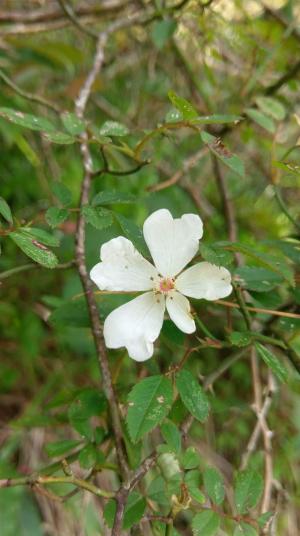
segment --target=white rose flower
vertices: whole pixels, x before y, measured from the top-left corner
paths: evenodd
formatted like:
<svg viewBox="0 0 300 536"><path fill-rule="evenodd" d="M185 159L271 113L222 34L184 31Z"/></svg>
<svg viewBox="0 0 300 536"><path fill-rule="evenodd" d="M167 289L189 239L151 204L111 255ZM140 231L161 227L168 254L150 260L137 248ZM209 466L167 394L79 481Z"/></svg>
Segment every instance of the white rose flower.
<svg viewBox="0 0 300 536"><path fill-rule="evenodd" d="M104 325L104 335L106 346L113 349L125 347L130 357L137 361L148 360L153 354L154 348L153 343L158 337L161 330L166 309L171 319L179 329L185 333L192 333L197 329L191 312L190 304L186 296L199 299L214 300L228 296L232 290L230 273L226 268L216 266L207 262L200 262L182 271L197 253L203 232L203 225L199 216L194 214L186 214L179 218L174 219L168 210L162 209L154 212L144 222L143 233L154 263L154 266L137 251L131 241L121 236L113 239L102 245L100 253L101 262L92 267L90 276L100 290L115 291L147 291L116 309L107 316Z"/></svg>

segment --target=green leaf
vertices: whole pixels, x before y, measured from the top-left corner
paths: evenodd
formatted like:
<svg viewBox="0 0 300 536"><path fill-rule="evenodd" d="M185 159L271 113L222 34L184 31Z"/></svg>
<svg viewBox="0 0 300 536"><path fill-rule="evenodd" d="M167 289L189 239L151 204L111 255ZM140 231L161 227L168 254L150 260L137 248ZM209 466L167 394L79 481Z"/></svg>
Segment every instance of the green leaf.
<svg viewBox="0 0 300 536"><path fill-rule="evenodd" d="M76 138L66 133L58 131L53 131L55 132L42 132L42 136L48 141L58 144L67 145L75 143L77 141Z"/></svg>
<svg viewBox="0 0 300 536"><path fill-rule="evenodd" d="M116 204L129 204L137 202L137 198L135 195L128 193L116 191L108 190L104 190L106 191L102 191L95 195L92 201L92 206Z"/></svg>
<svg viewBox="0 0 300 536"><path fill-rule="evenodd" d="M126 238L133 242L133 243L140 253L146 256L149 256L149 252L144 239L142 231L133 221L114 211L114 215L122 230Z"/></svg>
<svg viewBox="0 0 300 536"><path fill-rule="evenodd" d="M202 388L192 374L192 373L185 369L183 369L176 374L176 385L180 395L182 401L191 414L197 419L201 422L204 422L208 416L209 410L209 403L207 397Z"/></svg>
<svg viewBox="0 0 300 536"><path fill-rule="evenodd" d="M176 453L179 453L181 449L181 434L178 428L172 421L168 420L161 425L161 432L164 439L170 448L170 449Z"/></svg>
<svg viewBox="0 0 300 536"><path fill-rule="evenodd" d="M215 512L211 510L207 510L199 513L193 518L192 523L193 536L214 536L218 530L220 522L220 518Z"/></svg>
<svg viewBox="0 0 300 536"><path fill-rule="evenodd" d="M283 280L282 276L270 270L264 268L251 266L243 266L236 269L235 273L239 278L239 280L243 287L249 290L260 292L267 292L273 289L280 284Z"/></svg>
<svg viewBox="0 0 300 536"><path fill-rule="evenodd" d="M74 136L80 135L85 129L85 122L80 119L73 113L67 112L66 112L62 114L61 118L64 126L68 133Z"/></svg>
<svg viewBox="0 0 300 536"><path fill-rule="evenodd" d="M126 504L125 509L122 528L126 530L130 529L133 525L138 523L142 517L144 513L146 506L146 502L144 498L138 493L134 491L129 496ZM104 518L109 528L112 528L114 521L116 510L116 501L112 498L107 504L104 509Z"/></svg>
<svg viewBox="0 0 300 536"><path fill-rule="evenodd" d="M171 38L175 31L177 26L177 22L173 19L163 19L165 20L155 21L152 27L151 36L155 47L159 50L163 49L165 45Z"/></svg>
<svg viewBox="0 0 300 536"><path fill-rule="evenodd" d="M107 405L106 400L103 394L92 388L85 388L76 397L68 409L68 415L71 426L81 435L89 439L92 439L93 432L90 423L90 419L95 416L99 417L106 409Z"/></svg>
<svg viewBox="0 0 300 536"><path fill-rule="evenodd" d="M193 469L199 467L200 462L200 458L198 453L195 447L188 447L183 454L181 458L181 462L182 466L185 470Z"/></svg>
<svg viewBox="0 0 300 536"><path fill-rule="evenodd" d="M175 123L183 120L183 116L181 112L175 108L171 108L167 113L165 117L165 122L170 123Z"/></svg>
<svg viewBox="0 0 300 536"><path fill-rule="evenodd" d="M263 487L263 480L260 474L252 470L246 470L242 472L239 472L236 478L234 494L236 507L239 514L243 514L247 512L251 508L255 507L259 500L262 493Z"/></svg>
<svg viewBox="0 0 300 536"><path fill-rule="evenodd" d="M84 447L80 452L78 459L81 467L85 469L88 469L94 466L98 463L102 463L106 460L105 459L104 455L94 444L90 443Z"/></svg>
<svg viewBox="0 0 300 536"><path fill-rule="evenodd" d="M58 263L58 260L55 254L44 245L30 236L25 232L19 231L10 233L9 236L25 254L39 264L47 268L55 268Z"/></svg>
<svg viewBox="0 0 300 536"><path fill-rule="evenodd" d="M280 275L294 287L294 275L293 271L284 258L277 257L259 251L255 248L245 244L237 243L224 242L220 244L222 244L230 250L236 251L248 256L253 259L257 262L262 266Z"/></svg>
<svg viewBox="0 0 300 536"><path fill-rule="evenodd" d="M241 523L235 528L233 536L258 536L258 532L257 531L253 526L248 523L243 522L239 522Z"/></svg>
<svg viewBox="0 0 300 536"><path fill-rule="evenodd" d="M280 121L284 119L286 115L286 112L284 107L282 104L279 100L272 97L270 97L260 96L256 98L256 103L262 112L272 117L276 120Z"/></svg>
<svg viewBox="0 0 300 536"><path fill-rule="evenodd" d="M263 528L274 515L274 512L272 512L268 511L270 512L265 512L265 513L260 515L257 520L258 523L260 528Z"/></svg>
<svg viewBox="0 0 300 536"><path fill-rule="evenodd" d="M194 470L189 471L185 474L184 481L188 489L190 496L195 500L201 504L204 504L207 500L205 496L200 489L201 475L199 470Z"/></svg>
<svg viewBox="0 0 300 536"><path fill-rule="evenodd" d="M11 210L9 206L5 200L1 196L0 199L0 213L4 219L8 222L12 224L13 222L13 220Z"/></svg>
<svg viewBox="0 0 300 536"><path fill-rule="evenodd" d="M55 309L51 314L49 318L49 321L52 325L63 328L66 326L89 328L90 326L90 320L86 302L85 299L79 299L77 300L71 300L62 304Z"/></svg>
<svg viewBox="0 0 300 536"><path fill-rule="evenodd" d="M27 234L32 238L37 240L41 243L51 247L58 247L60 243L58 238L52 235L46 231L45 230L33 227L24 227L23 229L22 227L22 232Z"/></svg>
<svg viewBox="0 0 300 536"><path fill-rule="evenodd" d="M144 379L134 386L128 397L129 406L127 416L127 424L130 436L133 442L137 442L147 433L160 423L168 413L170 411L173 399L173 393L171 381L167 378L163 376L152 376Z"/></svg>
<svg viewBox="0 0 300 536"><path fill-rule="evenodd" d="M61 182L55 181L52 185L51 189L55 197L61 202L63 206L67 206L71 204L72 199L72 195L70 190Z"/></svg>
<svg viewBox="0 0 300 536"><path fill-rule="evenodd" d="M0 116L9 121L13 123L32 130L48 132L52 132L56 130L54 125L49 122L48 119L39 117L19 111L12 109L4 107L0 107Z"/></svg>
<svg viewBox="0 0 300 536"><path fill-rule="evenodd" d="M182 116L185 120L189 120L194 119L198 117L198 113L197 112L192 105L192 104L185 99L177 95L174 91L170 90L168 94L169 99L173 105L182 115Z"/></svg>
<svg viewBox="0 0 300 536"><path fill-rule="evenodd" d="M111 226L113 222L113 215L110 210L99 207L93 207L88 205L82 206L82 213L87 223L91 224L94 227L99 230L105 229Z"/></svg>
<svg viewBox="0 0 300 536"><path fill-rule="evenodd" d="M242 160L236 155L230 152L220 139L215 137L211 135L205 131L201 131L200 135L203 142L208 145L209 148L217 158L221 161L233 171L239 175L244 178L245 174L244 164Z"/></svg>
<svg viewBox="0 0 300 536"><path fill-rule="evenodd" d="M103 136L119 136L119 137L128 135L129 134L129 130L127 126L119 122L115 121L108 120L103 123L99 130L99 134Z"/></svg>
<svg viewBox="0 0 300 536"><path fill-rule="evenodd" d="M225 491L223 478L220 474L215 468L211 467L207 467L204 472L203 476L204 484L207 494L214 504L219 505L223 502L225 495Z"/></svg>
<svg viewBox="0 0 300 536"><path fill-rule="evenodd" d="M228 338L232 345L240 347L244 347L249 345L252 341L252 335L246 332L242 332L232 331L228 337Z"/></svg>
<svg viewBox="0 0 300 536"><path fill-rule="evenodd" d="M274 354L265 347L259 343L255 343L256 350L260 356L266 364L274 373L281 382L286 383L288 378L288 374L287 370L284 366Z"/></svg>
<svg viewBox="0 0 300 536"><path fill-rule="evenodd" d="M252 120L260 126L269 132L273 134L276 130L276 126L273 120L269 117L263 113L259 111L254 108L246 108L245 111L246 115Z"/></svg>
<svg viewBox="0 0 300 536"><path fill-rule="evenodd" d="M81 444L81 440L61 440L63 441L59 441L48 443L45 447L46 452L49 457L54 457L61 456L73 449L80 444Z"/></svg>
<svg viewBox="0 0 300 536"><path fill-rule="evenodd" d="M217 266L227 266L233 263L234 257L231 252L221 248L220 247L208 246L204 244L200 244L199 249L200 253L204 260L213 264Z"/></svg>
<svg viewBox="0 0 300 536"><path fill-rule="evenodd" d="M51 207L46 211L45 218L49 226L54 228L58 226L64 222L68 217L68 210L64 208L52 207Z"/></svg>

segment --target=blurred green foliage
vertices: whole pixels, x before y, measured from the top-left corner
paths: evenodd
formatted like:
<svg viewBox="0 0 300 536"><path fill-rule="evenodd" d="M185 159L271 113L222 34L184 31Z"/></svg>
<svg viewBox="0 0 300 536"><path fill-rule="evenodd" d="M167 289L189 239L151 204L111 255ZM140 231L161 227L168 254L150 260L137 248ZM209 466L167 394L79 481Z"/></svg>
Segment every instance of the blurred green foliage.
<svg viewBox="0 0 300 536"><path fill-rule="evenodd" d="M259 534L262 526L239 524L232 501L234 478L242 463L248 441L257 423L248 348L255 341L260 356L259 369L262 402L272 393L267 423L272 433L272 494L268 510L276 514L272 534L294 536L299 533L300 357L299 224L299 169L300 12L297 0L260 1L220 0L205 2L140 1L69 2L79 27L64 14L60 2L3 1L0 10L0 75L1 199L0 315L1 337L0 415L1 423L0 477L5 479L41 471L45 474L63 474L60 459L66 456L75 473L94 470L99 487L116 490L118 484L111 426L101 382L84 294L74 263L74 241L83 168L78 140L85 129L88 133L94 172L90 204L82 208L86 223L86 253L88 269L98 262L100 245L112 238L124 234L144 254L149 256L140 229L145 218L154 210L167 208L177 217L190 212L200 214L206 232L199 253L207 261L228 266L250 307L272 311L251 312L254 327L246 329L241 310L203 301L192 302L201 323L195 336L185 336L169 320L165 321L153 358L140 365L131 360L124 349L109 352L112 376L123 417L131 389L146 376L159 377L181 361L187 349L201 346L190 354L186 363L197 387L199 378L207 392L211 413L204 425L193 410L186 377L175 402L166 420L162 413L152 425L132 432L137 417L131 413L123 434L130 467L135 469L152 449L158 448L160 461L128 499L123 527L133 535L144 533L143 513L166 516L178 506L174 529L159 520L151 522L151 534L163 535L216 534L220 520L214 510L202 511L198 505L217 504L216 513L223 512L223 534L246 535ZM17 487L0 490L1 536L54 534L59 536L109 534L107 527L113 524L115 500L106 503L104 517L99 515L99 499L90 494L76 494L61 504L29 487ZM247 473L238 473L235 489L237 512L258 518L265 468L266 446L259 436L249 460ZM94 84L84 121L74 116L74 102L93 62L96 41L79 26L97 33L116 21L126 20L139 11L141 18L109 35L103 67ZM127 295L96 295L101 321L117 306L129 300ZM182 447L177 432L190 411L196 417L186 438L182 431ZM72 489L61 483L46 488L61 497ZM244 265L237 267L235 254L240 256ZM276 316L278 310L293 316ZM183 488L188 490L189 498L182 496ZM146 436L156 423L161 426ZM270 337L276 342L266 349ZM214 378L224 363L224 372Z"/></svg>

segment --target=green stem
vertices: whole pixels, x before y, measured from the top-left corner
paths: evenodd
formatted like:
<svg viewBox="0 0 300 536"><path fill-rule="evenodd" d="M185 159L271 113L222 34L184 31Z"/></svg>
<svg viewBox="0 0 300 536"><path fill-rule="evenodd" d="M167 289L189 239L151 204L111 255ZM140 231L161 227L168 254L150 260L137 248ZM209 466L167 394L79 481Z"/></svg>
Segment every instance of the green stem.
<svg viewBox="0 0 300 536"><path fill-rule="evenodd" d="M243 316L248 330L251 331L251 322L252 322L250 313L249 312L246 305L243 294L240 288L233 282L232 281L232 286L233 286L236 298L241 310L241 312Z"/></svg>
<svg viewBox="0 0 300 536"><path fill-rule="evenodd" d="M196 323L202 332L209 338L213 340L217 340L216 338L208 329L200 319L197 314L194 318Z"/></svg>
<svg viewBox="0 0 300 536"><path fill-rule="evenodd" d="M44 267L38 264L30 263L28 264L16 267L0 273L0 281L10 277L11 276L21 272L33 269L39 268L43 268ZM73 267L75 262L71 261L70 262L59 264L54 268L56 269L65 269Z"/></svg>

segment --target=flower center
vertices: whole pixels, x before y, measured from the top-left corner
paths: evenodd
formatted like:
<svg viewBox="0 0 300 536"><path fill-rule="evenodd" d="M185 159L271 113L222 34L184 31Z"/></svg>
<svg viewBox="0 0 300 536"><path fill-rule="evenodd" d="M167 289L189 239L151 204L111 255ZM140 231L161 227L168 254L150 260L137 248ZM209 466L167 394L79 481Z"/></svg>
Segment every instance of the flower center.
<svg viewBox="0 0 300 536"><path fill-rule="evenodd" d="M160 280L159 285L159 291L163 293L166 293L175 288L175 283L174 279L170 278L164 278Z"/></svg>

